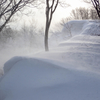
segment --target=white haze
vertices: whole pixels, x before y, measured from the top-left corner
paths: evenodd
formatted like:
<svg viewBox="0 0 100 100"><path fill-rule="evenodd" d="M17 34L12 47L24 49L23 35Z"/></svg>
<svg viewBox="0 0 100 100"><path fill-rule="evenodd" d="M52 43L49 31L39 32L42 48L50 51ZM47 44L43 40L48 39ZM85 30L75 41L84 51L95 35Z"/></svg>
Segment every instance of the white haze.
<svg viewBox="0 0 100 100"><path fill-rule="evenodd" d="M32 27L27 26L23 26L21 30L9 29L9 28L2 32L0 36L1 37L0 40L0 73L3 74L2 69L4 65L5 62L11 58L15 56L21 56L19 55L23 56L28 55L31 53L33 54L34 53L43 49L44 49L44 35L43 31L44 33L43 29L41 29L37 31L36 27L32 26L34 27L30 26Z"/></svg>
<svg viewBox="0 0 100 100"><path fill-rule="evenodd" d="M25 37L20 39L22 40L18 40L16 45L11 47L11 45L8 45L9 49L8 48L3 52L4 48L3 50L2 48L1 57L7 57L4 59L8 60L4 65L4 74L0 79L0 100L100 100L100 21L87 20L83 20L79 21L76 20L67 22L61 31L62 32L54 32L49 39L50 47L51 47L49 52L42 51L37 53L33 53L35 52L24 48L30 46L28 41L30 35L31 35L31 30L29 35L24 34L20 34ZM38 50L35 50L36 52L44 47L40 47L41 41L39 41L39 45ZM36 38L37 42L40 38L41 40L41 35L35 35L38 37ZM13 55L14 57L10 59L7 59ZM16 47L17 51L16 51L14 47ZM12 41L11 39L11 43L14 44ZM22 42L20 41L25 40ZM34 44L33 47L35 47Z"/></svg>

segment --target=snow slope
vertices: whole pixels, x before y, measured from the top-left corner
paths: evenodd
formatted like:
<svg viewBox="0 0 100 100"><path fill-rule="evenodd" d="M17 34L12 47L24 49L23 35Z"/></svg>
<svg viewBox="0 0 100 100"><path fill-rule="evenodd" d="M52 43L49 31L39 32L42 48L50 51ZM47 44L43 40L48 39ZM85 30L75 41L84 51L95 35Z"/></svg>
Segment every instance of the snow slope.
<svg viewBox="0 0 100 100"><path fill-rule="evenodd" d="M5 73L0 80L0 100L100 100L100 36L97 36L100 34L99 31L99 23L96 21L72 21L68 23L70 23L74 25L72 31L71 31L75 36L66 41L61 42L58 47L56 47L48 52L39 52L33 55L30 55L26 57L14 57L5 63L4 68L4 73ZM93 30L96 30L95 36L91 34ZM64 34L66 35L67 30ZM88 32L87 34L85 33Z"/></svg>
<svg viewBox="0 0 100 100"><path fill-rule="evenodd" d="M99 100L100 98L100 75L94 74L90 72L77 70L68 68L62 68L54 64L48 62L44 60L32 58L22 58L21 60L14 64L12 68L5 74L1 80L0 85L0 100L41 100L62 100L60 99L67 100L65 99L72 100L85 100L95 100L93 99ZM12 62L13 61L9 62L7 62L11 64ZM17 59L15 58L14 58L15 60Z"/></svg>

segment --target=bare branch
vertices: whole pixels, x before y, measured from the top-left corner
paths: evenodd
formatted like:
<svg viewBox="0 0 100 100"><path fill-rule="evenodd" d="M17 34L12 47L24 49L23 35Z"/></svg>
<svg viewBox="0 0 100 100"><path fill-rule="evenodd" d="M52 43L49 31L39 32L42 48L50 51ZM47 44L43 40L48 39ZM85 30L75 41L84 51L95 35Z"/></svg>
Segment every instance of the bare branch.
<svg viewBox="0 0 100 100"><path fill-rule="evenodd" d="M4 27L9 21L14 14L19 11L27 5L29 4L33 4L33 1L37 1L35 0L1 0L0 3L0 20L3 20L4 23L0 26L0 30L1 32Z"/></svg>
<svg viewBox="0 0 100 100"><path fill-rule="evenodd" d="M57 0L56 3L56 4L53 11L52 12L54 13L58 5L59 1L60 0Z"/></svg>
<svg viewBox="0 0 100 100"><path fill-rule="evenodd" d="M1 0L0 2L0 6L7 2L7 0Z"/></svg>
<svg viewBox="0 0 100 100"><path fill-rule="evenodd" d="M82 0L85 2L89 4L90 3L92 3L94 8L95 8L96 11L99 18L100 18L100 1L98 0Z"/></svg>
<svg viewBox="0 0 100 100"><path fill-rule="evenodd" d="M45 37L44 41L45 47L45 51L49 51L48 44L48 34L50 26L52 19L54 13L59 3L59 0L46 0L46 23L45 27L46 25L45 30ZM49 5L51 2L51 6Z"/></svg>

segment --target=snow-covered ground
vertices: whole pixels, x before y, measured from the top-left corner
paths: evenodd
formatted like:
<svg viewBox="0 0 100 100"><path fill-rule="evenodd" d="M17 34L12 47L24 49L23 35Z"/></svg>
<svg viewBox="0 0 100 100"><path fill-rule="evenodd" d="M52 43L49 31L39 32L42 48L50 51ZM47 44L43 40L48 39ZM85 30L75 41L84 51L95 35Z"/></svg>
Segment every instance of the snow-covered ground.
<svg viewBox="0 0 100 100"><path fill-rule="evenodd" d="M65 26L62 31L62 35L67 38L67 35L70 34L73 36L68 40L60 41L59 45L48 52L40 52L23 57L24 56L14 57L7 61L4 65L4 75L1 77L0 82L0 100L100 100L100 25L99 21L90 21L86 20L84 21L71 21L66 24L66 28ZM63 37L58 37L61 38Z"/></svg>

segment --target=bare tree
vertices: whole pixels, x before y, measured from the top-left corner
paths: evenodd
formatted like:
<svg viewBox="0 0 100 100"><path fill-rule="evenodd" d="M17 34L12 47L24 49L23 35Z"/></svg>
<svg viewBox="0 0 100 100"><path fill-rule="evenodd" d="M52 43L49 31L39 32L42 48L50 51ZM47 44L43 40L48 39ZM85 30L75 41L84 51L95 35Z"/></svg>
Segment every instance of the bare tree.
<svg viewBox="0 0 100 100"><path fill-rule="evenodd" d="M85 2L89 4L91 4L92 3L96 11L99 18L100 18L100 0L82 0Z"/></svg>
<svg viewBox="0 0 100 100"><path fill-rule="evenodd" d="M10 20L15 13L19 11L27 5L30 4L34 3L32 2L36 0L0 0L0 21L2 21L2 24L0 26L0 33L5 26Z"/></svg>
<svg viewBox="0 0 100 100"><path fill-rule="evenodd" d="M58 5L59 1L60 0L46 0L46 20L45 33L45 42L44 40L45 44L45 51L49 51L48 44L48 34L51 22L53 15ZM51 6L50 4L51 2Z"/></svg>
<svg viewBox="0 0 100 100"><path fill-rule="evenodd" d="M99 19L99 15L98 17L96 10L93 8L91 9L90 10L90 16L89 14L90 19Z"/></svg>
<svg viewBox="0 0 100 100"><path fill-rule="evenodd" d="M89 19L89 9L80 7L81 8L77 8L73 10L72 9L71 16L74 20L75 19Z"/></svg>
<svg viewBox="0 0 100 100"><path fill-rule="evenodd" d="M100 0L91 0L92 3L97 12L99 19L100 17Z"/></svg>
<svg viewBox="0 0 100 100"><path fill-rule="evenodd" d="M64 22L66 22L74 19L78 19L82 20L87 19L99 19L99 18L95 9L93 8L85 8L79 7L81 8L77 8L71 11L70 15L71 16L66 19L69 19Z"/></svg>

